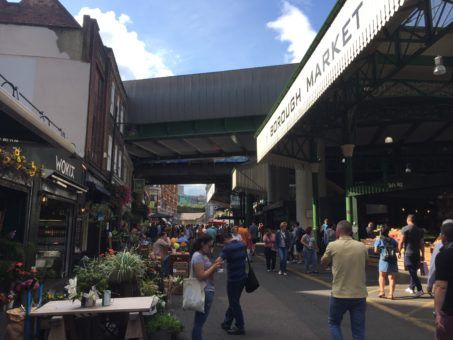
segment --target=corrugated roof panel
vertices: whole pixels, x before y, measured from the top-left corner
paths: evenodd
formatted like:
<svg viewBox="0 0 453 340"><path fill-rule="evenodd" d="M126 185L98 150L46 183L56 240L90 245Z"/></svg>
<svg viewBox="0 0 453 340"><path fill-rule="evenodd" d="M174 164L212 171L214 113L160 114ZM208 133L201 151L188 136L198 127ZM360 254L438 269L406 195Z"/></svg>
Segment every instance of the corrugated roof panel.
<svg viewBox="0 0 453 340"><path fill-rule="evenodd" d="M124 84L129 100L129 122L138 124L219 118L250 116L265 116L294 71L297 64L284 65L189 75L127 81Z"/></svg>

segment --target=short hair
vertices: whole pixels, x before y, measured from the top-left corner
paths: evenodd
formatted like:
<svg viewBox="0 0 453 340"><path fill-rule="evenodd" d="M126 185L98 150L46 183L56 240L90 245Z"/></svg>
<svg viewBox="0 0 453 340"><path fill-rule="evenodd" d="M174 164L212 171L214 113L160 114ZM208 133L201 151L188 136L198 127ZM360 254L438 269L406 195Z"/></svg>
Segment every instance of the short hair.
<svg viewBox="0 0 453 340"><path fill-rule="evenodd" d="M230 232L226 232L225 234L224 232L223 238L226 239L232 239L233 237L233 236Z"/></svg>
<svg viewBox="0 0 453 340"><path fill-rule="evenodd" d="M309 234L313 231L313 228L311 227L307 227L305 231L308 235Z"/></svg>
<svg viewBox="0 0 453 340"><path fill-rule="evenodd" d="M288 226L287 222L281 222L280 224L280 228L284 226L287 227Z"/></svg>
<svg viewBox="0 0 453 340"><path fill-rule="evenodd" d="M384 225L381 230L381 236L388 237L389 235L389 233L391 229L391 227L387 225Z"/></svg>
<svg viewBox="0 0 453 340"><path fill-rule="evenodd" d="M413 214L409 214L407 217L407 219L414 223L415 223L415 215Z"/></svg>
<svg viewBox="0 0 453 340"><path fill-rule="evenodd" d="M352 236L352 224L346 220L342 220L338 222L337 227L338 228L341 234L348 235Z"/></svg>
<svg viewBox="0 0 453 340"><path fill-rule="evenodd" d="M453 222L449 222L451 223L446 223L442 225L441 230L441 234L446 238L448 242L453 242Z"/></svg>

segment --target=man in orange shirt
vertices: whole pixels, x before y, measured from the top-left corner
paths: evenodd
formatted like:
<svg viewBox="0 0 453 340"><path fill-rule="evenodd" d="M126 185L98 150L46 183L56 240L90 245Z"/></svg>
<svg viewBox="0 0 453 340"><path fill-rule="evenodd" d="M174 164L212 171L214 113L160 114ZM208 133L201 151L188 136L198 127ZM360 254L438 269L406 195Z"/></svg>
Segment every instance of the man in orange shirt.
<svg viewBox="0 0 453 340"><path fill-rule="evenodd" d="M238 230L239 236L240 234L242 238L242 242L246 245L247 249L247 254L250 261L251 259L251 252L253 245L251 236L249 231L248 228L244 227L245 226L240 226Z"/></svg>

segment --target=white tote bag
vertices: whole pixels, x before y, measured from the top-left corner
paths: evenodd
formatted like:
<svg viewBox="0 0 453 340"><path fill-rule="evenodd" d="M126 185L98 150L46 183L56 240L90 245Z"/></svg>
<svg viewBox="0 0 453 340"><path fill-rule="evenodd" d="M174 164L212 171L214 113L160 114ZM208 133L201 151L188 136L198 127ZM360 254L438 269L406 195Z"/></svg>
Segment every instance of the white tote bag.
<svg viewBox="0 0 453 340"><path fill-rule="evenodd" d="M196 277L193 277L193 265L191 262L190 273L190 277L183 280L183 306L182 306L184 310L191 310L200 312L204 313L205 298L205 294L204 290L206 283L198 280Z"/></svg>

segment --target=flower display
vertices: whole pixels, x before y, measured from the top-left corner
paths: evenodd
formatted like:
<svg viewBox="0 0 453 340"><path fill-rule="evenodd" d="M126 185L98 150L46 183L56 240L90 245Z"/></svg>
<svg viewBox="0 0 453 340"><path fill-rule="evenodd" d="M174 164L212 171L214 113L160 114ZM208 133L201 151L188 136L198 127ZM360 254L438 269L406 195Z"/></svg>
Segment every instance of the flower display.
<svg viewBox="0 0 453 340"><path fill-rule="evenodd" d="M77 290L77 277L72 278L74 279L69 279L69 284L65 286L65 288L68 294L68 298L74 300L79 296Z"/></svg>
<svg viewBox="0 0 453 340"><path fill-rule="evenodd" d="M21 149L17 147L13 147L11 152L4 148L0 148L0 169L12 169L17 171L24 175L30 177L34 177L40 173L40 168L36 165L34 161L28 162L25 156L21 155Z"/></svg>

